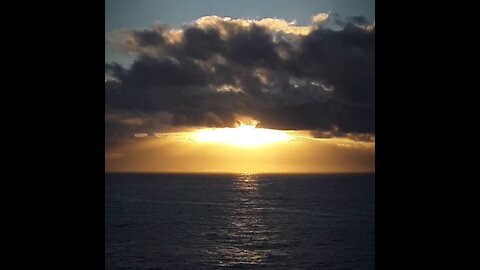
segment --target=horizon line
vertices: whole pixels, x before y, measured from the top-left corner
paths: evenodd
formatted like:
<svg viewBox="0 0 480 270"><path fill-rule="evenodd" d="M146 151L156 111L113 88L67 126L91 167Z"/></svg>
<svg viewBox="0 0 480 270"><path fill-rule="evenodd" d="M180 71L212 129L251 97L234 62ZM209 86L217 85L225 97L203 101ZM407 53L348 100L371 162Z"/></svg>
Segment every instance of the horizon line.
<svg viewBox="0 0 480 270"><path fill-rule="evenodd" d="M375 175L375 171L370 171L348 172L218 172L214 171L210 172L200 171L190 171L186 172L174 171L156 172L136 171L105 171L105 175L110 174L233 174L237 175L246 174L257 174L255 175L264 174L274 174L297 175L350 175L355 174L359 175L362 174Z"/></svg>

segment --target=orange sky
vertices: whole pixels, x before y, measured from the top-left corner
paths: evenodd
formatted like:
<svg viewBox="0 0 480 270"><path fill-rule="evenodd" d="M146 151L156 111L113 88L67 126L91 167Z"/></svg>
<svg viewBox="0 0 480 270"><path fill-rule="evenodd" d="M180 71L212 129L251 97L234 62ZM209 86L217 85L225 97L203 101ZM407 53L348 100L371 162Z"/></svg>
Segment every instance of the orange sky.
<svg viewBox="0 0 480 270"><path fill-rule="evenodd" d="M227 144L220 142L200 142L195 139L195 133L173 133L144 137L138 136L120 143L106 150L105 159L105 171L110 172L213 172L264 173L286 172L294 173L335 172L375 172L375 142L359 142L348 139L333 138L325 139L318 139L310 138L305 132L291 131L289 139L285 141L250 146L231 144Z"/></svg>

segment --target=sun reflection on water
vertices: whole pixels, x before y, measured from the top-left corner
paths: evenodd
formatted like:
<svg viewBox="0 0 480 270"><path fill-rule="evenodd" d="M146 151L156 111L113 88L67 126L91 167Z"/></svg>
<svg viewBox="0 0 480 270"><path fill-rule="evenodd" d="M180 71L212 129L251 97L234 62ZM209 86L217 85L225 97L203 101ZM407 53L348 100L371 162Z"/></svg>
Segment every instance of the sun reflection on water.
<svg viewBox="0 0 480 270"><path fill-rule="evenodd" d="M269 246L278 232L265 218L265 203L260 193L261 186L260 184L261 180L259 175L251 174L241 174L235 178L232 184L233 199L234 201L226 224L227 228L224 232L225 240L218 246L217 253L222 259L218 261L218 266L263 265L268 257L275 253Z"/></svg>
<svg viewBox="0 0 480 270"><path fill-rule="evenodd" d="M240 174L235 180L234 184L236 190L243 191L253 192L258 190L258 183L257 181L258 175L246 173L242 174Z"/></svg>

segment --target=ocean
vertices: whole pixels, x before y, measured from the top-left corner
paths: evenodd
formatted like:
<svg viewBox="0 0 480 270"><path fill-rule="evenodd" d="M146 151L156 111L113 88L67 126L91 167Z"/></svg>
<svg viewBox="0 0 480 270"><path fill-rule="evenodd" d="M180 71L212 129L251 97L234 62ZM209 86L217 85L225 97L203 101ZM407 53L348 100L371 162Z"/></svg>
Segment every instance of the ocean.
<svg viewBox="0 0 480 270"><path fill-rule="evenodd" d="M112 269L316 269L375 269L375 174L297 175L259 174L105 174L105 269Z"/></svg>

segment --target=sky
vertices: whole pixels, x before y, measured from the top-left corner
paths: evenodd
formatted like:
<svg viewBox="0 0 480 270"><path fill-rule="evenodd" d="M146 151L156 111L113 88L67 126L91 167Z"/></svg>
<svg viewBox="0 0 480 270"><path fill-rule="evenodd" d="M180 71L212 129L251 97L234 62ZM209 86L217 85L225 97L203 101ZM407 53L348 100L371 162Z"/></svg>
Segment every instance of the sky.
<svg viewBox="0 0 480 270"><path fill-rule="evenodd" d="M157 21L173 25L179 25L193 21L200 17L211 15L216 15L237 18L260 18L275 17L282 18L289 21L296 20L299 24L304 25L310 23L310 17L318 13L325 12L339 13L345 16L363 16L371 21L375 20L374 0L167 0L105 0L106 14L105 18L106 22L105 31L107 32L118 29L125 28L135 28L148 26Z"/></svg>
<svg viewBox="0 0 480 270"><path fill-rule="evenodd" d="M375 172L375 30L374 1L270 1L266 0L246 1L196 1L106 0L105 51L105 171L157 172Z"/></svg>

